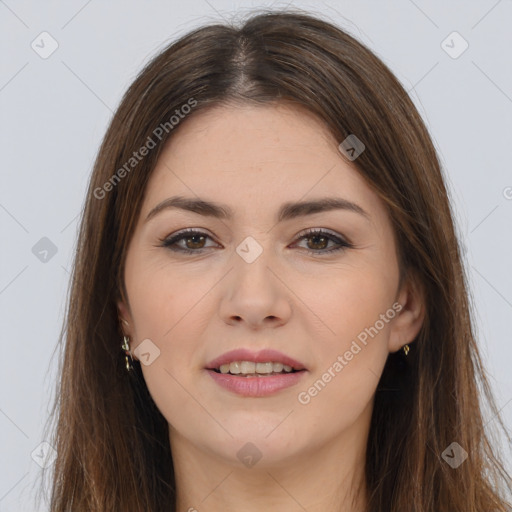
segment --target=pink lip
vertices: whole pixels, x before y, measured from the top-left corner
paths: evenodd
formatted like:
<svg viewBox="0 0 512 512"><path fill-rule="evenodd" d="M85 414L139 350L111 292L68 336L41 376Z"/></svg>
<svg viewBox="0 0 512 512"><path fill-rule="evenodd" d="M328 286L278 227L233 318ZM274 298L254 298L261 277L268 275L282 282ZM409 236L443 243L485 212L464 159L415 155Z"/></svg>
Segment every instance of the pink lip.
<svg viewBox="0 0 512 512"><path fill-rule="evenodd" d="M227 364L236 361L269 362L277 362L291 366L295 370L304 370L305 368L303 364L284 354L278 351L270 349L264 349L256 352L246 349L237 349L225 353L211 361L206 365L206 369L217 369L223 364Z"/></svg>
<svg viewBox="0 0 512 512"><path fill-rule="evenodd" d="M217 373L213 370L207 368L207 373L212 377L217 384L226 389L239 395L250 397L262 397L274 394L281 390L294 385L301 379L306 372L306 369L292 373L278 375L274 375L262 377L242 377L238 375L225 374Z"/></svg>

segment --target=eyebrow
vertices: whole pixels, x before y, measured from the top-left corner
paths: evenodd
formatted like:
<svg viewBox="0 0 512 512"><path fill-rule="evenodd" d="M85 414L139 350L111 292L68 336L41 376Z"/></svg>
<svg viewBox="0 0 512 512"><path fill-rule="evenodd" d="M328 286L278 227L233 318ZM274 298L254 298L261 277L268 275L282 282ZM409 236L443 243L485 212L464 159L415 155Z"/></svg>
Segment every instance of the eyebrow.
<svg viewBox="0 0 512 512"><path fill-rule="evenodd" d="M342 198L332 197L327 197L309 201L295 202L286 202L280 208L277 215L277 222L280 222L300 217L333 210L345 210L357 213L365 217L369 220L370 216L364 209L355 203ZM174 196L164 200L154 207L147 216L144 222L147 222L159 213L164 210L176 208L195 213L200 215L222 219L229 220L234 217L234 212L229 206L196 198L188 198L180 196Z"/></svg>

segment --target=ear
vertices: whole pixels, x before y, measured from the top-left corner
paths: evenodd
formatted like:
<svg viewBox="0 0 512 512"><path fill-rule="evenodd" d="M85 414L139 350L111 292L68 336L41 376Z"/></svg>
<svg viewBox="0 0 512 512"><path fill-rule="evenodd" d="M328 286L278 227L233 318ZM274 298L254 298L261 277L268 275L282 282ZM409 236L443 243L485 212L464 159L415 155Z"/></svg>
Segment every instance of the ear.
<svg viewBox="0 0 512 512"><path fill-rule="evenodd" d="M131 315L129 311L129 307L121 300L117 302L118 313L122 331L124 335L133 338L134 334L133 321ZM138 360L138 359L133 353L130 348L130 353L133 359Z"/></svg>
<svg viewBox="0 0 512 512"><path fill-rule="evenodd" d="M398 351L405 345L412 342L419 333L425 317L425 300L423 288L420 284L419 280L414 276L410 274L405 279L398 294L397 301L401 306L397 316L393 319L389 341L389 351L394 352Z"/></svg>
<svg viewBox="0 0 512 512"><path fill-rule="evenodd" d="M120 299L117 303L118 312L121 325L122 332L127 336L133 336L133 323L131 315L129 311L129 307Z"/></svg>

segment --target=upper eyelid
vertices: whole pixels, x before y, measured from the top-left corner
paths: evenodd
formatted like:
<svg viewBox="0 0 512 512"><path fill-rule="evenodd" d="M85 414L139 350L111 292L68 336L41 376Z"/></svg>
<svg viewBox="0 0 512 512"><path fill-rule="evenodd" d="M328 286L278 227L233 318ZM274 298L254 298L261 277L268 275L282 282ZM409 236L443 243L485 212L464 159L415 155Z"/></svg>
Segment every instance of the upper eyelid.
<svg viewBox="0 0 512 512"><path fill-rule="evenodd" d="M179 230L164 237L163 240L173 238L179 236L190 234L200 234L208 236L215 239L215 236L206 231L202 228L184 228L183 230ZM314 234L320 232L329 234L340 238L344 238L344 235L333 230L329 228L320 228L306 228L298 232L296 236L302 236L308 234Z"/></svg>

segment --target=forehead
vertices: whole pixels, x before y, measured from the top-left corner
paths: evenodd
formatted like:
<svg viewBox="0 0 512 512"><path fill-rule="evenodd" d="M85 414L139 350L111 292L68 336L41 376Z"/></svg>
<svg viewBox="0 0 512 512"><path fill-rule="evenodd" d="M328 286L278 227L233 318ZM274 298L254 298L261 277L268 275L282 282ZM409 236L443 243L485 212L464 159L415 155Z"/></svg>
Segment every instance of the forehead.
<svg viewBox="0 0 512 512"><path fill-rule="evenodd" d="M260 106L247 105L235 106L216 106L191 116L170 140L164 152L168 157L171 153L173 159L185 158L189 160L193 157L200 159L207 157L214 161L234 161L247 164L263 163L271 159L293 162L298 154L325 152L336 147L336 142L323 123L302 107L293 107L283 104Z"/></svg>
<svg viewBox="0 0 512 512"><path fill-rule="evenodd" d="M352 164L342 157L338 149L339 144L321 121L304 109L285 105L245 106L218 106L193 114L173 135L162 152L150 179L142 214L146 214L158 202L171 195L194 196L232 205L233 210L242 210L251 205L257 206L258 212L268 208L276 210L284 200L302 200L331 195L365 203L367 211L373 209L375 214L382 214L383 205Z"/></svg>

